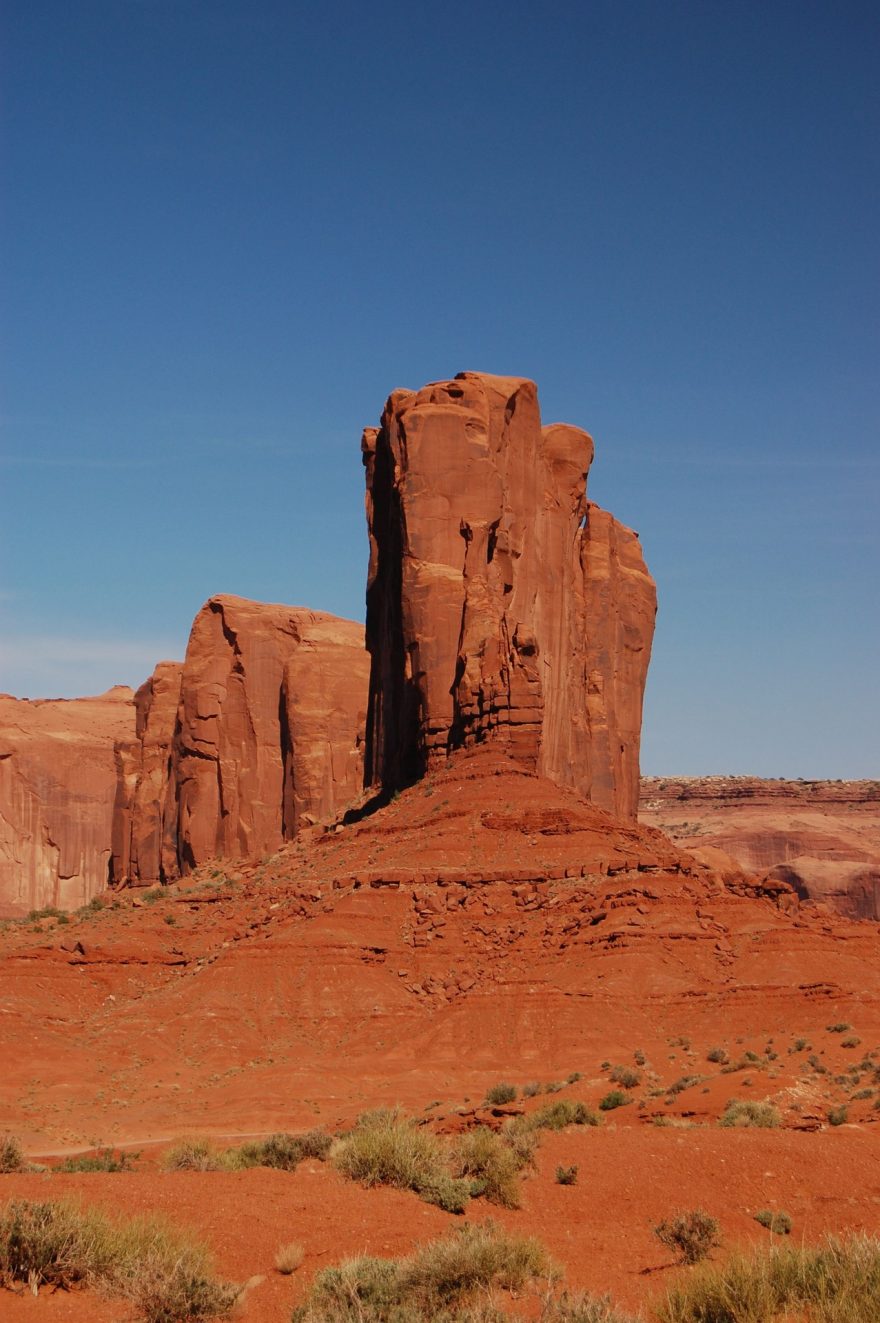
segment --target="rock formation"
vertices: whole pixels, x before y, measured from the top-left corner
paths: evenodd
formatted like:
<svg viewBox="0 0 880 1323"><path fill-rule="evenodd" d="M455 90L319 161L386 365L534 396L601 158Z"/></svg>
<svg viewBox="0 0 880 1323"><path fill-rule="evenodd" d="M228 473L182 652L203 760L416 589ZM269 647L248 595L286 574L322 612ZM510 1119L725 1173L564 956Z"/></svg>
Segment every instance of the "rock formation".
<svg viewBox="0 0 880 1323"><path fill-rule="evenodd" d="M210 858L255 855L273 851L305 825L331 816L358 794L362 785L362 742L369 661L363 647L363 626L303 608L257 603L230 596L216 596L203 607L194 621L181 678L180 699L169 770L173 804L165 810L165 873L170 876L171 858L184 873Z"/></svg>
<svg viewBox="0 0 880 1323"><path fill-rule="evenodd" d="M171 754L181 690L182 663L166 661L158 664L153 674L135 694L136 720L135 741L116 744L117 790L113 821L111 877L114 882L125 880L147 886L177 874L175 799L171 782Z"/></svg>
<svg viewBox="0 0 880 1323"><path fill-rule="evenodd" d="M107 886L111 845L111 826L117 779L113 744L131 742L135 732L135 708L131 689L117 686L99 697L64 700L26 700L0 695L0 914L14 915L51 906L67 909L82 905Z"/></svg>
<svg viewBox="0 0 880 1323"><path fill-rule="evenodd" d="M657 598L635 534L586 499L586 479L594 448L588 434L567 425L541 426L536 387L528 380L462 372L456 379L390 395L379 428L364 432L370 560L367 601L367 643L372 659L366 745L366 780L393 790L441 763L452 749L492 738L528 768L566 785L622 818L634 818L638 801L638 758L643 694L652 639Z"/></svg>
<svg viewBox="0 0 880 1323"><path fill-rule="evenodd" d="M803 899L818 901L851 918L880 919L880 783L873 781L787 781L740 776L643 778L639 820L662 829L681 846L703 857L711 850L724 850L748 872L789 883Z"/></svg>

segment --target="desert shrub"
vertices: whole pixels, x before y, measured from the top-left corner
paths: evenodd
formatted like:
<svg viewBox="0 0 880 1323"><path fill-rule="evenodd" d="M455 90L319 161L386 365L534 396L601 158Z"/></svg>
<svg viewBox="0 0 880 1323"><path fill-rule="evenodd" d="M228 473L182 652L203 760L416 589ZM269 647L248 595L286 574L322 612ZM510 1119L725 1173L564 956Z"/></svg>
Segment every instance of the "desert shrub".
<svg viewBox="0 0 880 1323"><path fill-rule="evenodd" d="M566 1084L570 1085L580 1081L583 1077L581 1072L575 1071L569 1074L566 1079Z"/></svg>
<svg viewBox="0 0 880 1323"><path fill-rule="evenodd" d="M16 1137L10 1134L0 1136L0 1174L10 1174L27 1170L27 1163L20 1143Z"/></svg>
<svg viewBox="0 0 880 1323"><path fill-rule="evenodd" d="M415 1191L427 1202L435 1204L449 1212L463 1212L470 1194L469 1182L452 1178L447 1168L445 1147L431 1132L418 1126L397 1110L381 1109L361 1116L352 1132L341 1141L333 1155L333 1162L342 1174L366 1186L387 1185Z"/></svg>
<svg viewBox="0 0 880 1323"><path fill-rule="evenodd" d="M654 1233L663 1245L675 1253L681 1263L690 1264L697 1263L707 1257L711 1250L719 1244L718 1234L719 1228L717 1220L703 1210L697 1209L679 1213L655 1226Z"/></svg>
<svg viewBox="0 0 880 1323"><path fill-rule="evenodd" d="M305 1158L316 1158L322 1161L326 1160L333 1142L331 1136L319 1130L313 1130L303 1134L295 1135L282 1132L274 1134L263 1140L249 1142L237 1148L227 1150L221 1157L222 1165L234 1168L245 1168L262 1166L291 1171Z"/></svg>
<svg viewBox="0 0 880 1323"><path fill-rule="evenodd" d="M296 1241L283 1246L276 1252L274 1263L277 1271L283 1275L289 1275L295 1272L301 1265L304 1259L304 1247Z"/></svg>
<svg viewBox="0 0 880 1323"><path fill-rule="evenodd" d="M838 1033L843 1033L849 1030L851 1027L850 1023L846 1022L836 1022L826 1026L827 1032Z"/></svg>
<svg viewBox="0 0 880 1323"><path fill-rule="evenodd" d="M508 1208L518 1208L520 1204L519 1193L519 1172L532 1155L530 1150L528 1156L487 1127L481 1126L463 1133L456 1142L453 1155L453 1169L455 1177L469 1181L471 1197L483 1196L489 1201Z"/></svg>
<svg viewBox="0 0 880 1323"><path fill-rule="evenodd" d="M543 1085L539 1082L535 1081L524 1086L522 1090L523 1097L528 1098L534 1097L540 1094L542 1091Z"/></svg>
<svg viewBox="0 0 880 1323"><path fill-rule="evenodd" d="M866 1088L852 1094L852 1101L857 1101L868 1100L874 1096L874 1090L870 1088Z"/></svg>
<svg viewBox="0 0 880 1323"><path fill-rule="evenodd" d="M99 1148L94 1153L77 1155L65 1159L54 1169L60 1173L103 1172L115 1173L133 1171L135 1159L140 1156L139 1153L130 1153L120 1150L116 1151L109 1148Z"/></svg>
<svg viewBox="0 0 880 1323"><path fill-rule="evenodd" d="M468 1314L458 1309L493 1287L518 1290L529 1280L546 1274L550 1266L545 1252L537 1241L508 1235L490 1222L462 1227L457 1233L424 1245L407 1258L394 1261L362 1256L317 1274L306 1302L292 1312L293 1323L425 1323L493 1317L478 1308Z"/></svg>
<svg viewBox="0 0 880 1323"><path fill-rule="evenodd" d="M501 1082L489 1088L486 1093L485 1098L486 1105L502 1105L510 1103L516 1100L517 1094L517 1090L515 1086L506 1082Z"/></svg>
<svg viewBox="0 0 880 1323"><path fill-rule="evenodd" d="M846 1123L848 1118L848 1110L846 1106L842 1105L830 1109L827 1115L829 1125L835 1127L840 1126Z"/></svg>
<svg viewBox="0 0 880 1323"><path fill-rule="evenodd" d="M635 1317L624 1313L613 1305L609 1296L596 1297L586 1293L574 1293L564 1292L560 1295L549 1299L546 1303L540 1316L540 1323L640 1323Z"/></svg>
<svg viewBox="0 0 880 1323"><path fill-rule="evenodd" d="M207 1139L197 1139L178 1140L165 1154L162 1161L162 1169L166 1171L217 1171L224 1165L221 1155Z"/></svg>
<svg viewBox="0 0 880 1323"><path fill-rule="evenodd" d="M850 1036L843 1040L841 1044L842 1048L857 1048L861 1043L861 1039L856 1036Z"/></svg>
<svg viewBox="0 0 880 1323"><path fill-rule="evenodd" d="M600 1099L598 1106L603 1111L611 1111L628 1104L632 1101L625 1092L618 1089L609 1092Z"/></svg>
<svg viewBox="0 0 880 1323"><path fill-rule="evenodd" d="M555 1131L560 1131L571 1125L586 1126L598 1126L599 1118L585 1103L568 1100L558 1100L514 1121L510 1130L524 1132L545 1129Z"/></svg>
<svg viewBox="0 0 880 1323"><path fill-rule="evenodd" d="M577 1183L578 1169L577 1163L568 1167L556 1166L555 1177L557 1183L563 1185L573 1185Z"/></svg>
<svg viewBox="0 0 880 1323"><path fill-rule="evenodd" d="M789 1049L790 1054L798 1053L809 1048L809 1044L807 1040L803 1038L797 1038Z"/></svg>
<svg viewBox="0 0 880 1323"><path fill-rule="evenodd" d="M789 1235L792 1228L792 1220L789 1214L783 1210L775 1211L764 1209L757 1212L754 1216L754 1220L774 1234L779 1235Z"/></svg>
<svg viewBox="0 0 880 1323"><path fill-rule="evenodd" d="M726 1064L729 1059L729 1054L722 1046L717 1046L710 1049L707 1053L707 1061L719 1064Z"/></svg>
<svg viewBox="0 0 880 1323"><path fill-rule="evenodd" d="M73 1204L14 1201L0 1209L0 1284L14 1289L17 1283L26 1284L36 1294L42 1284L63 1289L82 1283L123 1298L133 1305L142 1323L174 1323L222 1317L229 1312L238 1294L237 1289L212 1278L207 1252L157 1217L115 1222L96 1209L80 1209Z"/></svg>
<svg viewBox="0 0 880 1323"><path fill-rule="evenodd" d="M543 1091L548 1094L554 1094L560 1092L565 1086L565 1081L554 1081L546 1084Z"/></svg>
<svg viewBox="0 0 880 1323"><path fill-rule="evenodd" d="M647 1058L645 1052L641 1049L636 1049L633 1055L637 1066L642 1067L646 1066Z"/></svg>
<svg viewBox="0 0 880 1323"><path fill-rule="evenodd" d="M673 1288L657 1312L661 1323L770 1323L773 1319L809 1317L810 1323L871 1323L880 1317L880 1241L862 1234L843 1239L830 1238L817 1248L782 1246L753 1254L735 1253L719 1268L707 1265L697 1269L687 1281Z"/></svg>
<svg viewBox="0 0 880 1323"><path fill-rule="evenodd" d="M774 1128L780 1124L780 1114L772 1104L766 1102L744 1101L730 1099L723 1114L719 1119L718 1125L728 1128L738 1127Z"/></svg>
<svg viewBox="0 0 880 1323"><path fill-rule="evenodd" d="M676 1096L682 1092L702 1082L703 1077L698 1075L689 1075L681 1077L675 1081L666 1089L666 1093L672 1096Z"/></svg>
<svg viewBox="0 0 880 1323"><path fill-rule="evenodd" d="M641 1082L642 1077L639 1071L627 1066L619 1065L612 1068L610 1074L610 1078L612 1082L620 1085L627 1090L637 1087Z"/></svg>

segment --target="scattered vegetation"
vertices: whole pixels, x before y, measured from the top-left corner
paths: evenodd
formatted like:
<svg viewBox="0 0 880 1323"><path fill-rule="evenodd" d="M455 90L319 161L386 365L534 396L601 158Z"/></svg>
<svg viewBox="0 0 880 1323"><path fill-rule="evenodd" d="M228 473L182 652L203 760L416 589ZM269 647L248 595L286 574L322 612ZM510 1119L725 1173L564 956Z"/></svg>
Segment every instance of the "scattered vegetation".
<svg viewBox="0 0 880 1323"><path fill-rule="evenodd" d="M549 1104L514 1120L510 1128L511 1133L524 1133L545 1129L555 1131L560 1131L572 1125L583 1126L599 1126L600 1118L584 1103L566 1099Z"/></svg>
<svg viewBox="0 0 880 1323"><path fill-rule="evenodd" d="M846 1033L852 1026L847 1022L836 1022L826 1026L827 1031L833 1033Z"/></svg>
<svg viewBox="0 0 880 1323"><path fill-rule="evenodd" d="M162 1161L162 1169L166 1171L217 1171L223 1166L221 1153L208 1141L203 1139L188 1139L176 1142L165 1154Z"/></svg>
<svg viewBox="0 0 880 1323"><path fill-rule="evenodd" d="M707 1060L712 1063L725 1064L729 1061L729 1055L725 1048L717 1046L710 1049L707 1054Z"/></svg>
<svg viewBox="0 0 880 1323"><path fill-rule="evenodd" d="M612 1082L619 1085L628 1090L634 1089L641 1083L642 1077L640 1072L633 1068L626 1066L619 1065L612 1068L610 1074L610 1078Z"/></svg>
<svg viewBox="0 0 880 1323"><path fill-rule="evenodd" d="M10 1174L27 1170L28 1165L19 1141L16 1137L10 1134L0 1136L0 1174Z"/></svg>
<svg viewBox="0 0 880 1323"><path fill-rule="evenodd" d="M577 1163L567 1167L561 1166L556 1166L555 1176L556 1182L561 1185L573 1185L577 1183L578 1169Z"/></svg>
<svg viewBox="0 0 880 1323"><path fill-rule="evenodd" d="M487 1105L502 1105L511 1103L515 1101L517 1097L517 1090L515 1086L509 1083L501 1082L488 1089L485 1096L485 1101Z"/></svg>
<svg viewBox="0 0 880 1323"><path fill-rule="evenodd" d="M774 1235L787 1235L791 1232L793 1223L789 1214L783 1210L775 1211L764 1209L757 1212L754 1216L754 1220L767 1229Z"/></svg>
<svg viewBox="0 0 880 1323"><path fill-rule="evenodd" d="M470 1197L484 1196L490 1202L509 1208L519 1208L519 1173L532 1159L534 1142L514 1145L487 1127L482 1126L462 1133L454 1147L454 1174L456 1178L468 1180Z"/></svg>
<svg viewBox="0 0 880 1323"><path fill-rule="evenodd" d="M768 1102L746 1101L730 1099L723 1114L719 1119L719 1127L739 1127L774 1128L780 1124L780 1115L776 1108Z"/></svg>
<svg viewBox="0 0 880 1323"><path fill-rule="evenodd" d="M135 1170L135 1160L141 1155L109 1148L99 1148L93 1153L76 1155L65 1159L54 1169L58 1172L65 1173L96 1172L106 1172L110 1173L129 1172Z"/></svg>
<svg viewBox="0 0 880 1323"><path fill-rule="evenodd" d="M469 1316L458 1309L495 1287L518 1291L528 1282L551 1272L546 1253L537 1240L511 1236L489 1222L464 1227L445 1238L427 1243L406 1259L388 1260L363 1256L327 1269L317 1274L306 1302L292 1312L292 1323L425 1323L482 1318L488 1323L494 1313L473 1311Z"/></svg>
<svg viewBox="0 0 880 1323"><path fill-rule="evenodd" d="M694 1264L703 1260L719 1243L719 1225L716 1219L700 1208L679 1213L655 1226L654 1233L663 1245L675 1253L679 1261L684 1264Z"/></svg>
<svg viewBox="0 0 880 1323"><path fill-rule="evenodd" d="M597 1297L584 1293L573 1293L563 1292L560 1296L550 1298L546 1303L540 1317L540 1323L640 1323L632 1315L625 1314L615 1307L608 1296Z"/></svg>
<svg viewBox="0 0 880 1323"><path fill-rule="evenodd" d="M543 1087L540 1082L532 1082L523 1086L522 1093L524 1098L531 1098L539 1095L542 1091Z"/></svg>
<svg viewBox="0 0 880 1323"><path fill-rule="evenodd" d="M115 1222L96 1209L81 1209L70 1203L38 1203L19 1199L0 1208L0 1285L12 1290L24 1284L36 1295L43 1284L60 1290L83 1284L127 1300L143 1323L175 1323L223 1317L230 1312L239 1290L213 1278L206 1250L157 1217Z"/></svg>
<svg viewBox="0 0 880 1323"><path fill-rule="evenodd" d="M846 1123L848 1118L848 1108L844 1105L831 1108L828 1112L827 1117L829 1125L836 1127L840 1126Z"/></svg>
<svg viewBox="0 0 880 1323"><path fill-rule="evenodd" d="M384 1185L413 1190L423 1199L453 1213L463 1212L470 1196L470 1182L450 1176L446 1163L446 1151L440 1140L425 1128L420 1128L398 1110L381 1109L361 1115L352 1132L339 1143L332 1157L335 1166L344 1175L367 1186Z"/></svg>
<svg viewBox="0 0 880 1323"><path fill-rule="evenodd" d="M288 1171L294 1170L302 1159L313 1158L322 1161L327 1159L333 1142L331 1136L320 1130L314 1130L298 1135L282 1132L274 1134L263 1140L255 1141L227 1150L222 1156L222 1165L234 1168L270 1167Z"/></svg>
<svg viewBox="0 0 880 1323"><path fill-rule="evenodd" d="M843 1239L830 1238L817 1248L781 1246L756 1254L735 1253L719 1269L708 1265L697 1270L686 1282L672 1289L659 1310L660 1323L764 1323L781 1318L809 1317L811 1323L868 1323L880 1317L880 1241L862 1234Z"/></svg>
<svg viewBox="0 0 880 1323"><path fill-rule="evenodd" d="M611 1111L628 1104L632 1101L627 1094L621 1090L616 1089L609 1092L602 1097L598 1104L601 1111Z"/></svg>

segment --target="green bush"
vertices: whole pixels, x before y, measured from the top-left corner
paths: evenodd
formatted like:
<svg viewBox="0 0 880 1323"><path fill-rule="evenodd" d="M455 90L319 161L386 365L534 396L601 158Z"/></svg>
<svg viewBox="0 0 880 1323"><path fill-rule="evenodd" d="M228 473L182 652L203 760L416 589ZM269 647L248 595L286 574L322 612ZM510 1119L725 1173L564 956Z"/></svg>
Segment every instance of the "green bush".
<svg viewBox="0 0 880 1323"><path fill-rule="evenodd" d="M598 1126L601 1120L586 1104L566 1099L546 1105L522 1117L516 1118L511 1127L513 1131L527 1132L545 1129L553 1131L560 1131L572 1125L583 1126Z"/></svg>
<svg viewBox="0 0 880 1323"><path fill-rule="evenodd" d="M848 1118L848 1110L846 1106L843 1105L830 1109L827 1116L828 1122L831 1126L836 1127L840 1126L846 1123Z"/></svg>
<svg viewBox="0 0 880 1323"><path fill-rule="evenodd" d="M195 1138L178 1141L166 1152L162 1160L162 1169L166 1171L199 1171L203 1172L220 1170L224 1165L222 1156L208 1140Z"/></svg>
<svg viewBox="0 0 880 1323"><path fill-rule="evenodd" d="M54 1170L63 1173L98 1172L116 1173L133 1171L135 1159L141 1155L108 1148L99 1148L94 1153L78 1155L64 1159Z"/></svg>
<svg viewBox="0 0 880 1323"><path fill-rule="evenodd" d="M728 1128L735 1127L776 1128L780 1123L780 1114L772 1104L766 1102L744 1101L730 1099L723 1114L719 1119L718 1125Z"/></svg>
<svg viewBox="0 0 880 1323"><path fill-rule="evenodd" d="M620 1090L612 1090L601 1098L598 1105L601 1111L610 1111L629 1104L631 1100L626 1093Z"/></svg>
<svg viewBox="0 0 880 1323"><path fill-rule="evenodd" d="M654 1228L654 1233L663 1244L677 1255L679 1262L686 1264L695 1264L707 1257L711 1250L719 1244L718 1234L719 1228L717 1220L700 1208L676 1214L673 1218L663 1221Z"/></svg>
<svg viewBox="0 0 880 1323"><path fill-rule="evenodd" d="M578 1166L574 1164L568 1167L556 1166L555 1177L557 1183L563 1185L573 1185L577 1183L578 1170Z"/></svg>
<svg viewBox="0 0 880 1323"><path fill-rule="evenodd" d="M735 1253L719 1268L705 1266L696 1270L687 1281L673 1288L657 1312L662 1323L770 1323L778 1319L809 1319L811 1323L871 1323L880 1318L880 1241L862 1234L843 1239L829 1238L819 1248L780 1246L768 1251L749 1254Z"/></svg>
<svg viewBox="0 0 880 1323"><path fill-rule="evenodd" d="M322 1161L326 1160L333 1142L330 1136L319 1130L313 1130L300 1135L276 1133L263 1140L249 1142L239 1147L227 1150L221 1157L222 1165L238 1168L246 1168L264 1166L292 1172L304 1158L316 1158Z"/></svg>
<svg viewBox="0 0 880 1323"><path fill-rule="evenodd" d="M485 1101L487 1105L502 1105L511 1103L516 1100L517 1094L517 1090L515 1086L509 1083L501 1082L488 1089L485 1096Z"/></svg>

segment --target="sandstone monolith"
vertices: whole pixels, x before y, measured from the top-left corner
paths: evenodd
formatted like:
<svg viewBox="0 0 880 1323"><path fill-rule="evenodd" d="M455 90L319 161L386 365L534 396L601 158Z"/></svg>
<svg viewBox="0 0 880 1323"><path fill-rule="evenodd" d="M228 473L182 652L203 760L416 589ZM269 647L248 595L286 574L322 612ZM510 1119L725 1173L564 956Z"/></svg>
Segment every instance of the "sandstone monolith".
<svg viewBox="0 0 880 1323"><path fill-rule="evenodd" d="M586 499L586 479L594 451L589 435L567 424L542 427L535 384L525 379L464 373L416 391L395 391L385 406L380 428L364 432L370 560L367 597L367 644L372 660L366 746L366 781L393 790L441 763L454 749L493 738L525 766L577 791L622 818L634 819L638 802L638 758L643 694L652 642L657 597L635 534Z"/></svg>

